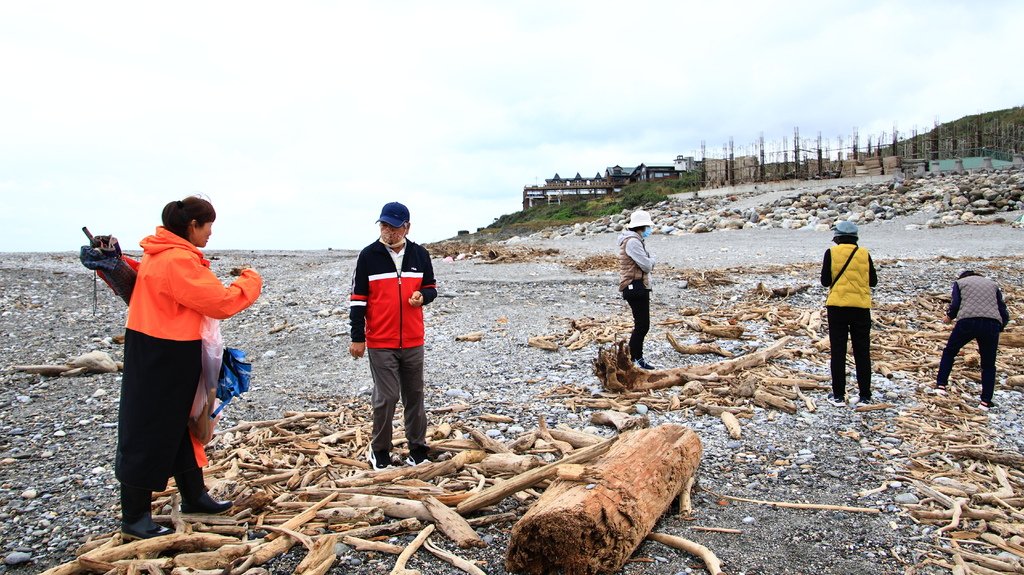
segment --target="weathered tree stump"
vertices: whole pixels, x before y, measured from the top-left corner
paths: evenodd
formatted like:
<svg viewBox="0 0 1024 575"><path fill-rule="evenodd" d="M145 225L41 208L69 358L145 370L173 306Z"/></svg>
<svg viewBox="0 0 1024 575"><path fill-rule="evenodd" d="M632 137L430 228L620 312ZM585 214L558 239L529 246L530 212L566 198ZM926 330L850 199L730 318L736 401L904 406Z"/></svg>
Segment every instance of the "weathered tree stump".
<svg viewBox="0 0 1024 575"><path fill-rule="evenodd" d="M691 429L671 424L624 433L606 455L588 466L590 478L599 477L600 482L590 483L559 479L555 480L513 529L505 566L511 572L524 572L535 575L561 570L566 575L589 575L601 572L613 573L621 568L693 476L699 464L702 451L701 441Z"/></svg>
<svg viewBox="0 0 1024 575"><path fill-rule="evenodd" d="M715 363L653 371L643 370L633 365L627 342L621 341L607 348L600 349L594 363L595 374L602 383L605 389L611 391L634 391L666 388L684 384L689 381L704 378L713 374L724 375L766 363L768 360L781 354L792 337L787 336L778 340L771 345L759 351Z"/></svg>

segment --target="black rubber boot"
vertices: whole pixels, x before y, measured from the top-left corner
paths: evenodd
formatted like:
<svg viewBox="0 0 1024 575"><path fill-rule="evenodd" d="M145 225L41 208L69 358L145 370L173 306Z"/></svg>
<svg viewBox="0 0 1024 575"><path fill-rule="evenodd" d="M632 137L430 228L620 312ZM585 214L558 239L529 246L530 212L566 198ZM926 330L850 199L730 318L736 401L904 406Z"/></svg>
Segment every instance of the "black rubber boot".
<svg viewBox="0 0 1024 575"><path fill-rule="evenodd" d="M232 507L233 501L217 501L208 495L203 479L203 473L200 467L174 476L182 500L180 509L182 513L191 514L217 514L225 512Z"/></svg>
<svg viewBox="0 0 1024 575"><path fill-rule="evenodd" d="M122 518L121 525L122 536L129 539L147 539L172 534L173 530L157 524L152 520L151 509L151 502L152 492L148 490L126 486L122 484L121 489Z"/></svg>

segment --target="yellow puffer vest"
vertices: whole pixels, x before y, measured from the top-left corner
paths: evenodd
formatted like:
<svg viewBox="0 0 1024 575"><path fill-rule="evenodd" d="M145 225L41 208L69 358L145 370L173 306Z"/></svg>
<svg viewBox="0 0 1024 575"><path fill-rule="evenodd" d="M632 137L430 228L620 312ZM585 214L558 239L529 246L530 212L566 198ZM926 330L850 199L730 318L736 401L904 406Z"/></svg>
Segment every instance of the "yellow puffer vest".
<svg viewBox="0 0 1024 575"><path fill-rule="evenodd" d="M843 274L830 290L826 302L826 306L832 306L862 308L871 309L871 291L869 283L870 276L869 253L865 248L859 248ZM853 244L838 244L830 248L831 254L831 273L834 280L849 258L851 253L857 246Z"/></svg>

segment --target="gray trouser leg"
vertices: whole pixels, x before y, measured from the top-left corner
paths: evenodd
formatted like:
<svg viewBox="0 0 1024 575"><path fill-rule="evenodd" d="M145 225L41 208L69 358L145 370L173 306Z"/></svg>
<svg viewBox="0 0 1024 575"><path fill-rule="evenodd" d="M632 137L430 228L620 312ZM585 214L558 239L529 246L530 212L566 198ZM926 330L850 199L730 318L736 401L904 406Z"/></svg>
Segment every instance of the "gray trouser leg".
<svg viewBox="0 0 1024 575"><path fill-rule="evenodd" d="M405 433L410 446L426 446L425 433L427 424L424 402L423 365L424 351L423 346L406 349L368 349L368 355L374 386L371 401L373 412L373 433L370 447L376 451L381 450L390 451L392 446L392 423L397 403L401 398L404 406Z"/></svg>

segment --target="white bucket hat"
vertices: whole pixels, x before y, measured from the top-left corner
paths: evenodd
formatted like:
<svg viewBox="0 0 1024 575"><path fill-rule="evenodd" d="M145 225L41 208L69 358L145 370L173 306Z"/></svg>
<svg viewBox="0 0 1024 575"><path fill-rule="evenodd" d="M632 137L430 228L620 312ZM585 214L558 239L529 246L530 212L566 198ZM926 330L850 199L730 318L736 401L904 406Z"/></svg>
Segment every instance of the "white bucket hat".
<svg viewBox="0 0 1024 575"><path fill-rule="evenodd" d="M653 227L654 225L648 212L643 210L637 210L631 214L630 220L626 226L628 229L632 229L640 227Z"/></svg>

